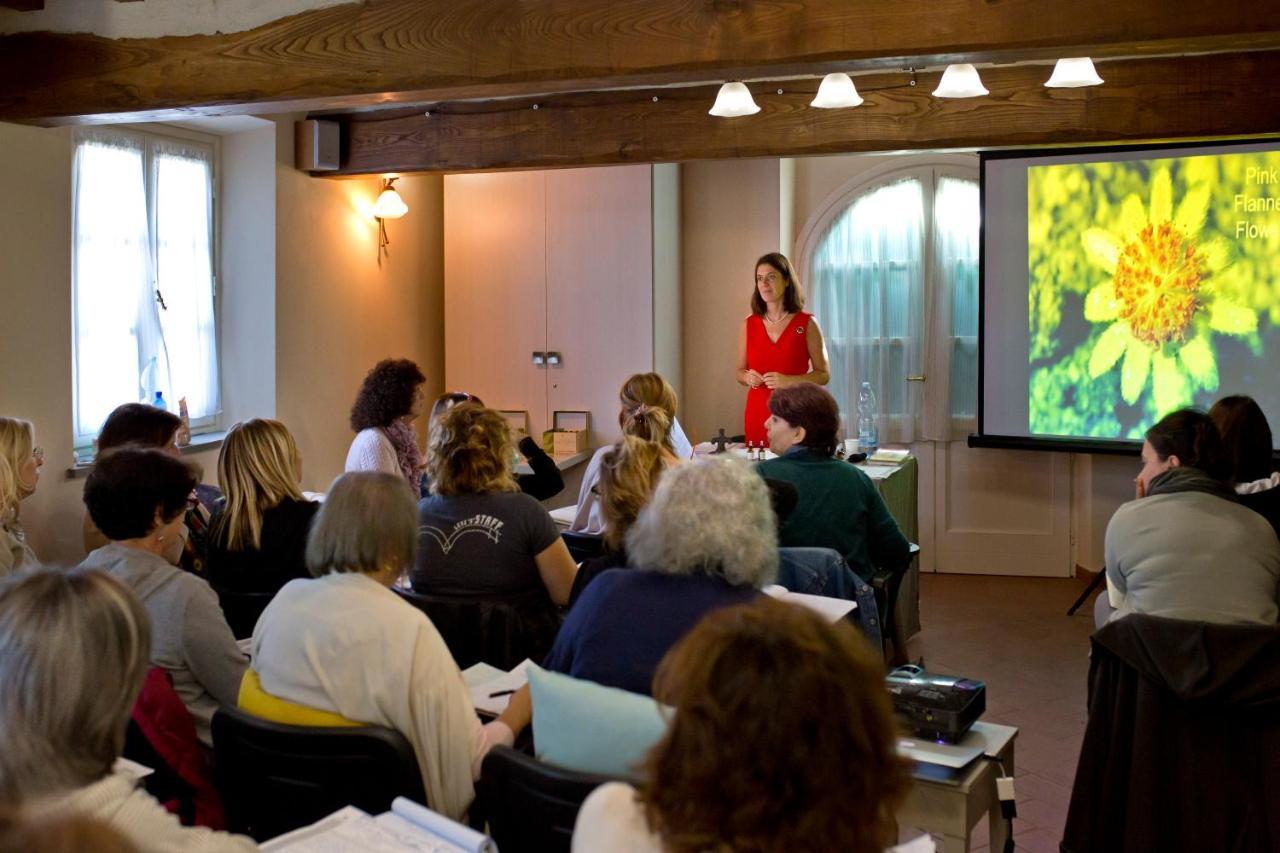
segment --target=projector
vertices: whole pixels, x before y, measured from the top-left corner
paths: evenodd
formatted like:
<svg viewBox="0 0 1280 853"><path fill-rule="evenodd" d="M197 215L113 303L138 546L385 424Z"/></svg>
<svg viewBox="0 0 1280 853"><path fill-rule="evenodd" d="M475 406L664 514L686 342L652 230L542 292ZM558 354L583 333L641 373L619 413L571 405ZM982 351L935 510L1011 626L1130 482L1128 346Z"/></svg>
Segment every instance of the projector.
<svg viewBox="0 0 1280 853"><path fill-rule="evenodd" d="M908 665L895 668L886 676L886 684L891 696L895 712L916 736L944 743L956 743L985 710L985 684L979 680L927 673L921 667Z"/></svg>

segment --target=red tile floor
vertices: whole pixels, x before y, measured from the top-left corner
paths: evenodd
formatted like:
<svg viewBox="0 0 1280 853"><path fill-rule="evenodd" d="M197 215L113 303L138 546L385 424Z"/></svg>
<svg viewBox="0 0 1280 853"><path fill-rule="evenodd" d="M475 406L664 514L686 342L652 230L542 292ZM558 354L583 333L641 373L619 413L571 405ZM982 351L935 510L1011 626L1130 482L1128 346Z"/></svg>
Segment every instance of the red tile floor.
<svg viewBox="0 0 1280 853"><path fill-rule="evenodd" d="M1093 631L1092 599L1071 618L1064 613L1084 587L1084 582L1072 579L1014 578L924 574L921 586L921 632L907 644L912 661L923 655L927 669L941 673L979 678L987 684L987 721L1017 726L1015 786L1018 816L1013 826L1017 850L1032 853L1058 853L1086 717L1089 634ZM971 834L972 851L987 852L988 830L985 817ZM903 830L903 840L919 833Z"/></svg>

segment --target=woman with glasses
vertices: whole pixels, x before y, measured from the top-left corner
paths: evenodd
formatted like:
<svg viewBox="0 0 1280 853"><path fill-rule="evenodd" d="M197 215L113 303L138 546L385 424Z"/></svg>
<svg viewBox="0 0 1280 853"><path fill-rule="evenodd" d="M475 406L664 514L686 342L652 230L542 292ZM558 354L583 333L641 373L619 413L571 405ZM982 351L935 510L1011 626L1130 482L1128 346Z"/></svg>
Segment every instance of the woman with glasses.
<svg viewBox="0 0 1280 853"><path fill-rule="evenodd" d="M763 446L768 437L763 425L769 416L768 401L773 391L802 381L825 385L829 380L828 361L822 333L812 315L803 311L804 297L790 261L781 253L769 253L758 259L755 269L755 284L751 301L752 314L745 321L739 340L737 382L749 389L744 417L745 438L750 444Z"/></svg>
<svg viewBox="0 0 1280 853"><path fill-rule="evenodd" d="M43 450L34 445L34 429L29 421L0 416L0 575L6 575L36 563L37 559L26 539L25 531L19 519L19 502L35 492L39 479L39 470L43 463Z"/></svg>

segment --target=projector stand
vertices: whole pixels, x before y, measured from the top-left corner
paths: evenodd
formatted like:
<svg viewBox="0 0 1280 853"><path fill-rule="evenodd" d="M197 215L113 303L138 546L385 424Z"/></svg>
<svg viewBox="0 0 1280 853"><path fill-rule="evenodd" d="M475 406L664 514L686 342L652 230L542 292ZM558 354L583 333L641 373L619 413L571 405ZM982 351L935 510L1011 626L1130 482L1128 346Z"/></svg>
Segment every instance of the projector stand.
<svg viewBox="0 0 1280 853"><path fill-rule="evenodd" d="M1086 588L1067 611L1067 616L1073 616L1077 610L1081 607L1094 591L1104 582L1106 570L1104 566L1095 576Z"/></svg>

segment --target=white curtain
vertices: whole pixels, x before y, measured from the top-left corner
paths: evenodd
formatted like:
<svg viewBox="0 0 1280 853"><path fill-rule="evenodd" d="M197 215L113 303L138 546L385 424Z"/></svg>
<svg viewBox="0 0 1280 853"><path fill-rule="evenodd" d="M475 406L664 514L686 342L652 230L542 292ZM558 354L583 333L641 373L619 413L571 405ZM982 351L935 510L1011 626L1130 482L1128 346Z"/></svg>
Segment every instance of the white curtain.
<svg viewBox="0 0 1280 853"><path fill-rule="evenodd" d="M921 399L920 383L907 383L907 377L921 373L921 343L923 282L924 192L921 180L909 177L865 193L833 221L819 241L809 267L812 307L827 340L832 375L830 387L846 420L846 433L852 434L856 422L858 392L863 381L869 381L878 398L880 442L906 443L917 439L920 429Z"/></svg>

